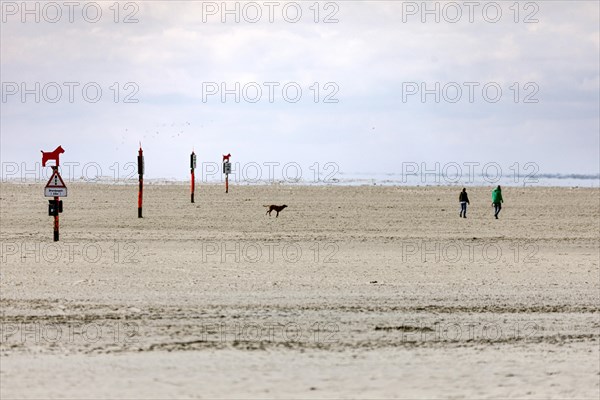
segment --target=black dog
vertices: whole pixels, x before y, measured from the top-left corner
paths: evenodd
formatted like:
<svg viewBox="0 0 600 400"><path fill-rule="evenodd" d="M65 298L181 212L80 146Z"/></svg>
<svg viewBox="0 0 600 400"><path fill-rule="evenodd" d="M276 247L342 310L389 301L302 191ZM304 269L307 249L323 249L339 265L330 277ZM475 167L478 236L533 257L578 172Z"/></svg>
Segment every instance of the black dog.
<svg viewBox="0 0 600 400"><path fill-rule="evenodd" d="M275 205L264 205L264 207L268 207L268 209L265 215L268 214L271 216L271 212L274 211L276 211L276 217L278 217L279 213L280 212L285 208L288 206L286 205L279 206Z"/></svg>

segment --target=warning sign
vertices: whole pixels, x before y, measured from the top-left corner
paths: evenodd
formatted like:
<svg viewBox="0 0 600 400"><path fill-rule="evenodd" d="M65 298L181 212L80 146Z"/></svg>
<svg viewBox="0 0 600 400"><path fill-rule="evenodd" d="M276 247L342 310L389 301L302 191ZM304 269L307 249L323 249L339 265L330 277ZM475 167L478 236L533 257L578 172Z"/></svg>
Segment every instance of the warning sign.
<svg viewBox="0 0 600 400"><path fill-rule="evenodd" d="M62 178L58 172L58 169L54 169L52 175L45 188L45 197L67 197L67 189Z"/></svg>

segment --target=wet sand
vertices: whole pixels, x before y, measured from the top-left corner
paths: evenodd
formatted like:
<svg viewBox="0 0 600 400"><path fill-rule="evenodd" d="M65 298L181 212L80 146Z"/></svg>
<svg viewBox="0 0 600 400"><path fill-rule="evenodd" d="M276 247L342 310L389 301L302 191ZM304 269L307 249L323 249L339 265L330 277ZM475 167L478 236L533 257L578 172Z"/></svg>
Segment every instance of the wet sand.
<svg viewBox="0 0 600 400"><path fill-rule="evenodd" d="M470 188L468 219L459 218L458 187L233 186L227 195L221 185L198 186L195 204L190 204L186 185L148 185L145 190L144 219L137 219L137 186L70 184L61 219L61 241L54 243L42 184L0 184L0 189L1 247L0 292L1 316L0 373L2 398L159 398L304 397L471 398L597 398L600 391L600 300L599 189L571 188L504 188L505 204L498 221L493 218L489 188ZM288 204L278 218L265 216L264 204Z"/></svg>

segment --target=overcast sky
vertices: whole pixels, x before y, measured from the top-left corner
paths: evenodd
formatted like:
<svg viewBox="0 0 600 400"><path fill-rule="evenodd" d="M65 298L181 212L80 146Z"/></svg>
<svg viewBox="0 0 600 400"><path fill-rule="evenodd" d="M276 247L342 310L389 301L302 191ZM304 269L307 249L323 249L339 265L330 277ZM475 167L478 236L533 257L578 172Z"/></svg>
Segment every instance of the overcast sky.
<svg viewBox="0 0 600 400"><path fill-rule="evenodd" d="M135 160L140 140L145 152L147 177L187 177L191 148L198 154L198 162L220 162L221 154L232 153L232 161L241 163L296 162L303 166L305 178L310 164L334 162L341 172L400 173L407 162L432 167L437 163L496 162L506 168L515 164L536 163L541 173L599 173L599 56L599 5L598 1L524 1L478 2L471 8L463 2L427 2L429 15L420 2L376 1L301 2L288 5L284 2L227 2L230 15L224 12L222 2L121 2L118 12L113 2L81 2L71 9L62 3L27 3L32 13L26 13L21 2L2 1L1 50L1 161L33 164L41 160L40 150L52 150L60 143L66 151L61 162L98 163L104 175L113 175L116 162L124 175L124 164ZM95 103L98 87L103 96Z"/></svg>

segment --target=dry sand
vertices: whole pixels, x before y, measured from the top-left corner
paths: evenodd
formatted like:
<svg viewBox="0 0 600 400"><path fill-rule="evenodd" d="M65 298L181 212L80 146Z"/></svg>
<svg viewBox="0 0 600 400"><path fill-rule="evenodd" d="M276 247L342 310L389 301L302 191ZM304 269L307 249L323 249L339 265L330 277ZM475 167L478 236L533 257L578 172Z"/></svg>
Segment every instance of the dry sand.
<svg viewBox="0 0 600 400"><path fill-rule="evenodd" d="M0 290L1 317L0 398L229 398L233 397L548 398L597 398L600 394L600 213L598 189L556 188L504 188L505 205L499 220L493 220L489 188L471 188L468 219L459 219L458 188L362 187L234 186L226 196L222 186L198 186L195 204L190 204L187 185L147 185L143 220L137 218L136 186L70 184L61 219L61 242L52 243L52 224L41 184L4 184L0 184L1 249ZM288 204L279 218L265 216L263 204Z"/></svg>

